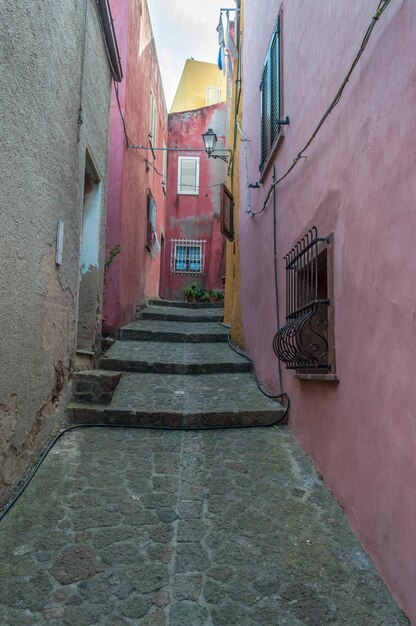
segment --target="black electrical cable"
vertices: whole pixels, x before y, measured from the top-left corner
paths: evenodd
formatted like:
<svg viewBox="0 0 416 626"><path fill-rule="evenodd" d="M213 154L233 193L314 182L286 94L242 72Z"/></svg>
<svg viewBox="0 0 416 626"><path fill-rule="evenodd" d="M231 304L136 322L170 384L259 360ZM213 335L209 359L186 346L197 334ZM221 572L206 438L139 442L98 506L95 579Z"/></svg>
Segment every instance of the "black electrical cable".
<svg viewBox="0 0 416 626"><path fill-rule="evenodd" d="M175 184L178 182L174 180L162 174L151 161L149 161L147 157L138 152L134 152L135 156L147 163L155 172L155 173L161 177L167 182L171 182ZM202 186L198 185L198 189L204 191L216 187L221 187L225 182L219 183L207 186ZM194 188L194 185L186 184L181 184L181 187L190 187ZM132 146L127 146L130 148Z"/></svg>
<svg viewBox="0 0 416 626"><path fill-rule="evenodd" d="M79 128L83 123L82 115L83 95L84 71L85 61L86 39L87 23L88 1L89 0L85 0L84 8L83 25L83 44L81 60L81 74L79 96L79 106L77 123Z"/></svg>
<svg viewBox="0 0 416 626"><path fill-rule="evenodd" d="M126 143L126 147L129 148L131 144L131 142L128 135L125 121L120 102L119 97L118 86L113 78L113 84L117 103L121 119Z"/></svg>
<svg viewBox="0 0 416 626"><path fill-rule="evenodd" d="M255 364L246 353L234 345L231 339L231 332L228 325L220 321L220 324L229 330L228 335L228 342L231 349L241 356L250 361L253 367L254 378L258 387L262 394L269 398L278 400L281 399L286 401L286 410L283 416L276 424L282 423L286 418L289 412L291 403L290 397L283 389L282 373L280 360L278 360L278 364L279 384L281 393L276 395L270 394L263 389L261 384L258 379L255 368ZM278 279L277 278L277 230L276 207L276 192L274 186L273 191L273 195L274 243L274 277L275 291L276 309L277 331L280 331L279 308ZM273 180L275 180L275 164L273 167Z"/></svg>
<svg viewBox="0 0 416 626"><path fill-rule="evenodd" d="M161 426L147 425L104 424L81 424L68 427L62 430L54 437L40 457L20 488L17 492L0 513L0 523L12 508L27 488L55 443L65 434L76 429L93 428L110 428L131 429L154 430L164 431L187 432L191 431L195 432L217 430L245 429L258 428L264 428L276 425L281 423L282 419L269 424L238 425L216 426L190 427L177 428Z"/></svg>
<svg viewBox="0 0 416 626"><path fill-rule="evenodd" d="M228 336L227 336L229 347L235 352L247 360L252 364L253 368L253 374L257 385L262 394L271 399L275 399L277 400L281 398L286 400L286 410L283 416L277 421L269 425L272 426L277 425L283 422L286 418L288 414L290 407L290 398L288 394L284 392L276 395L270 394L264 390L257 376L254 363L250 357L242 350L235 345L232 341L231 336L230 326L222 322L219 322L220 325L228 329Z"/></svg>

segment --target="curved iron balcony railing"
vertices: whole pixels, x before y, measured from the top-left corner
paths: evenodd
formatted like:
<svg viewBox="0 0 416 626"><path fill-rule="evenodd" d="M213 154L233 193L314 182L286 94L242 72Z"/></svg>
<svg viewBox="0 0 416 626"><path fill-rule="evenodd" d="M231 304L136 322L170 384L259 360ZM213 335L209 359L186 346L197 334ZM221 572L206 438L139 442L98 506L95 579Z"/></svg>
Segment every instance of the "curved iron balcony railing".
<svg viewBox="0 0 416 626"><path fill-rule="evenodd" d="M273 341L273 349L278 358L285 363L288 369L308 368L315 369L330 369L328 337L327 333L329 300L327 296L326 248L329 241L328 237L319 237L315 225L305 235L292 249L285 257L286 267L286 324L276 334Z"/></svg>

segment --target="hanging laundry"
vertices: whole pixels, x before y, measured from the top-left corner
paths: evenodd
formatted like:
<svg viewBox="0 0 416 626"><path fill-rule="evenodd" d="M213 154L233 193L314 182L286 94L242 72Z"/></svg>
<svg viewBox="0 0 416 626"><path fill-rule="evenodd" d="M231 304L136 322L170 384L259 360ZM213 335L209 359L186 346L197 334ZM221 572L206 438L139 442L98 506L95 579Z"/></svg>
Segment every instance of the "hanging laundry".
<svg viewBox="0 0 416 626"><path fill-rule="evenodd" d="M222 69L224 76L226 72L225 61L225 47L224 30L221 11L220 13L218 25L216 29L218 33L218 42L220 47L218 57L218 66L221 71Z"/></svg>
<svg viewBox="0 0 416 626"><path fill-rule="evenodd" d="M148 210L147 229L146 244L146 248L152 257L155 258L160 252L161 248L157 236L156 223L157 225L157 209L156 204L151 194L149 192L148 197Z"/></svg>
<svg viewBox="0 0 416 626"><path fill-rule="evenodd" d="M224 77L226 73L225 54L225 50L224 46L221 46L220 50L221 60L221 67Z"/></svg>
<svg viewBox="0 0 416 626"><path fill-rule="evenodd" d="M216 29L218 33L218 42L219 46L225 46L224 31L221 12L220 11L219 21L218 25Z"/></svg>

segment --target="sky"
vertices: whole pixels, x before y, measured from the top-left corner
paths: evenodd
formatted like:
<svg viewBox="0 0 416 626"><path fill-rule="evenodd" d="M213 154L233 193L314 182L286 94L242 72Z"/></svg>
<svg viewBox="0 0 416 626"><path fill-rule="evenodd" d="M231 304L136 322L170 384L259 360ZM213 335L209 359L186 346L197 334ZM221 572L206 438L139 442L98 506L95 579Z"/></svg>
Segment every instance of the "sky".
<svg viewBox="0 0 416 626"><path fill-rule="evenodd" d="M158 56L164 88L168 110L171 106L186 59L192 57L196 60L216 63L218 55L218 36L216 29L219 20L220 8L235 8L235 0L148 0L149 7Z"/></svg>

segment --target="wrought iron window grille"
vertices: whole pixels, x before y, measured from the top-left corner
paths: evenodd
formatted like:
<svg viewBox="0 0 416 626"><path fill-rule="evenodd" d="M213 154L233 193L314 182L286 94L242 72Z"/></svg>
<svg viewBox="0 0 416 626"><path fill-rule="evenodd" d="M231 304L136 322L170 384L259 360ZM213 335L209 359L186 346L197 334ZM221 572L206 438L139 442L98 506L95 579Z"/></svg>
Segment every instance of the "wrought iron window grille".
<svg viewBox="0 0 416 626"><path fill-rule="evenodd" d="M273 343L273 349L278 358L285 363L287 369L295 369L330 370L328 332L328 311L330 304L328 296L327 267L327 251L330 237L318 237L317 227L313 226L296 244L285 257L286 277L286 324L276 333Z"/></svg>
<svg viewBox="0 0 416 626"><path fill-rule="evenodd" d="M206 240L182 239L171 239L170 270L172 274L204 274L205 250Z"/></svg>

